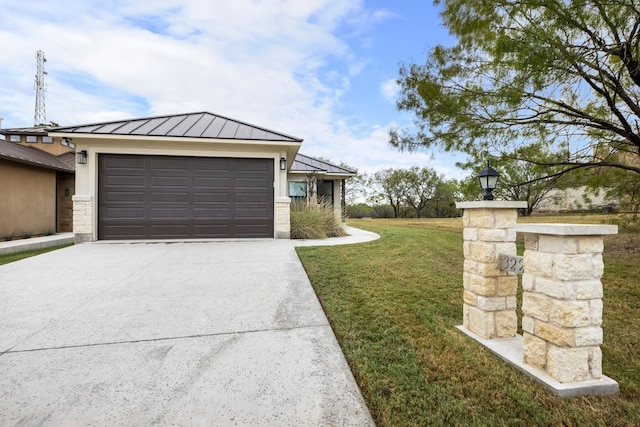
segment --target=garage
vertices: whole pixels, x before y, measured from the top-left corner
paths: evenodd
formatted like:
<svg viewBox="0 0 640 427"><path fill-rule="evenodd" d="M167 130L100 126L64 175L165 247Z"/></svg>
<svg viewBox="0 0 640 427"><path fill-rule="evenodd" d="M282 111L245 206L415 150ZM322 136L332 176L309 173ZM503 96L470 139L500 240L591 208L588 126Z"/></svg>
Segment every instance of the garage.
<svg viewBox="0 0 640 427"><path fill-rule="evenodd" d="M274 159L114 154L99 154L98 162L98 240L147 239L219 238L272 238L274 234Z"/></svg>
<svg viewBox="0 0 640 427"><path fill-rule="evenodd" d="M149 240L237 238L290 238L290 199L287 191L288 175L298 153L302 139L262 127L208 112L195 112L50 128L48 134L76 147L76 187L73 199L73 229L76 243L104 240Z"/></svg>

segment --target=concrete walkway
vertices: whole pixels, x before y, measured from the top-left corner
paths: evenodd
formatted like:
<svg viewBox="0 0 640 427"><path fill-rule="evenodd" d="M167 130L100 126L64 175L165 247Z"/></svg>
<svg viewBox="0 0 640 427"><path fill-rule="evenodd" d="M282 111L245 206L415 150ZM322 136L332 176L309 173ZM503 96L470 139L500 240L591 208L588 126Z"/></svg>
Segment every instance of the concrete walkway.
<svg viewBox="0 0 640 427"><path fill-rule="evenodd" d="M74 243L74 233L62 233L56 235L37 237L7 241L0 241L0 255L14 253L29 250L33 250Z"/></svg>
<svg viewBox="0 0 640 427"><path fill-rule="evenodd" d="M367 426L374 425L358 388L295 251L294 242L279 240L127 243L98 242L78 245L0 266L0 425L162 425ZM350 231L353 236L333 240L331 244L371 240L376 236Z"/></svg>

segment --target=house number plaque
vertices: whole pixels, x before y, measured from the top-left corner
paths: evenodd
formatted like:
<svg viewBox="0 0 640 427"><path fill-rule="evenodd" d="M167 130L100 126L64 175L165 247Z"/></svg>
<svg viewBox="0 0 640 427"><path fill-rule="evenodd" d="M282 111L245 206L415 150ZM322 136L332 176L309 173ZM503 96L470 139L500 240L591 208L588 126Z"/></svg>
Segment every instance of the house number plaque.
<svg viewBox="0 0 640 427"><path fill-rule="evenodd" d="M508 271L513 272L520 274L524 274L523 256L517 256L501 254L499 255L500 265L500 269L504 271Z"/></svg>

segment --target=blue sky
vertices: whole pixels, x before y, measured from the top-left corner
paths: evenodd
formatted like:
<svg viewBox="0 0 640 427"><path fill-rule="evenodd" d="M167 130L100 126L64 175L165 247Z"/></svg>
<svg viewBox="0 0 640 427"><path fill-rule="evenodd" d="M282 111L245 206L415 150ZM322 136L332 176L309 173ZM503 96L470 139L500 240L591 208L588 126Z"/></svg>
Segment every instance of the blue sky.
<svg viewBox="0 0 640 427"><path fill-rule="evenodd" d="M33 126L35 51L46 51L47 119L65 125L70 125L185 112L209 111L303 138L302 153L344 162L368 173L391 167L429 166L450 178L461 178L464 174L453 166L457 157L450 153L400 153L387 145L388 128L412 126L413 115L395 110L397 72L401 62L423 62L430 47L454 42L440 22L439 12L430 1L286 0L156 0L152 2L109 0L60 0L52 10L47 1L20 2L1 0L0 40L4 53L0 68L0 114L5 128Z"/></svg>

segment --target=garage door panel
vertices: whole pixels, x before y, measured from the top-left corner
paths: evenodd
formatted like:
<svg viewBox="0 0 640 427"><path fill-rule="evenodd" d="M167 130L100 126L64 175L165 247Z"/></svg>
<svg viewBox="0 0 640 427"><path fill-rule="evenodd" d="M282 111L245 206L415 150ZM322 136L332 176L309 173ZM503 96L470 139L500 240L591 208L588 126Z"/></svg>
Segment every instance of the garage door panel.
<svg viewBox="0 0 640 427"><path fill-rule="evenodd" d="M145 227L141 225L114 225L110 226L106 226L104 231L115 239L140 239L144 238L145 234Z"/></svg>
<svg viewBox="0 0 640 427"><path fill-rule="evenodd" d="M189 209L186 207L173 207L173 208L164 206L162 207L157 207L151 206L148 215L149 220L153 221L156 220L161 220L165 219L170 220L179 220L186 223L189 219Z"/></svg>
<svg viewBox="0 0 640 427"><path fill-rule="evenodd" d="M107 184L111 186L127 186L144 187L145 183L144 176L136 176L129 174L124 174L122 175L112 175L108 177Z"/></svg>
<svg viewBox="0 0 640 427"><path fill-rule="evenodd" d="M184 238L185 235L189 233L189 226L182 224L151 224L149 228L149 233L157 238Z"/></svg>
<svg viewBox="0 0 640 427"><path fill-rule="evenodd" d="M210 189L219 188L223 189L227 191L230 185L230 181L228 177L220 176L222 177L203 177L195 176L194 179L194 187L199 188L212 188Z"/></svg>
<svg viewBox="0 0 640 427"><path fill-rule="evenodd" d="M120 202L121 203L133 202L136 203L144 200L144 192L140 191L113 191L105 195L105 196L109 202L114 203Z"/></svg>
<svg viewBox="0 0 640 427"><path fill-rule="evenodd" d="M104 157L103 163L110 169L132 169L137 171L143 169L145 164L145 158L140 156L135 157L131 156L125 157L121 156L117 157L111 156L113 157Z"/></svg>
<svg viewBox="0 0 640 427"><path fill-rule="evenodd" d="M264 194L248 193L244 193L240 194L235 194L235 200L236 204L242 204L246 203L255 204L260 204L262 203L270 205L270 200L269 195Z"/></svg>
<svg viewBox="0 0 640 427"><path fill-rule="evenodd" d="M193 201L195 204L216 203L230 203L230 198L232 196L228 193L219 193L211 192L209 193L197 193L193 194Z"/></svg>
<svg viewBox="0 0 640 427"><path fill-rule="evenodd" d="M106 214L109 218L113 220L128 219L136 219L140 220L145 218L145 212L144 208L137 208L117 207L106 209Z"/></svg>
<svg viewBox="0 0 640 427"><path fill-rule="evenodd" d="M235 216L240 219L259 218L265 215L265 209L236 209L235 212Z"/></svg>
<svg viewBox="0 0 640 427"><path fill-rule="evenodd" d="M150 167L159 172L161 172L164 170L185 170L190 167L191 157L185 157L145 156L149 160L147 163Z"/></svg>
<svg viewBox="0 0 640 427"><path fill-rule="evenodd" d="M99 184L98 207L99 239L142 239L228 237L273 237L273 159L249 159L113 155L99 156Z"/></svg>
<svg viewBox="0 0 640 427"><path fill-rule="evenodd" d="M176 189L170 190L168 189L164 192L155 192L151 194L150 201L153 203L187 203L189 200L189 195L183 191L184 192L178 192L174 190Z"/></svg>
<svg viewBox="0 0 640 427"><path fill-rule="evenodd" d="M231 209L223 207L218 208L195 208L193 212L193 219L210 219L212 223L216 220L222 220L226 223L230 222L229 219L232 213Z"/></svg>

